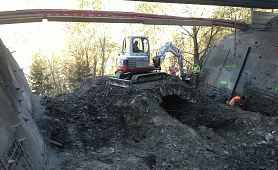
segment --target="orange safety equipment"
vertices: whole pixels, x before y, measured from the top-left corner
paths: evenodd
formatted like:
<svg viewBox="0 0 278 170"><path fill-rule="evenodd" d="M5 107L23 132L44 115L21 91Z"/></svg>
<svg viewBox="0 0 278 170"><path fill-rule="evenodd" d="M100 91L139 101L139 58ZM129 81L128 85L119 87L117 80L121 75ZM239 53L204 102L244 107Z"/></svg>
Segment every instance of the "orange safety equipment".
<svg viewBox="0 0 278 170"><path fill-rule="evenodd" d="M236 96L234 97L229 101L229 105L232 106L238 106L240 102L241 97L240 96Z"/></svg>

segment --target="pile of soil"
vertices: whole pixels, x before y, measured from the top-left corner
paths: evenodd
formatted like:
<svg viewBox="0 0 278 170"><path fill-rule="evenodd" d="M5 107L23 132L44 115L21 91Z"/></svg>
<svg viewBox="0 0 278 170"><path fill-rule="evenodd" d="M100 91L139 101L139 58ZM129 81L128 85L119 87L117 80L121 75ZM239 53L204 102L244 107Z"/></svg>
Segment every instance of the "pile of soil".
<svg viewBox="0 0 278 170"><path fill-rule="evenodd" d="M62 146L55 145L59 151L69 155L70 159L64 162L62 168L67 169L195 169L278 169L278 136L277 117L269 117L257 113L239 110L217 103L199 91L188 86L182 82L168 80L146 83L126 88L112 86L107 83L107 78L88 80L80 89L69 94L65 94L52 98L47 98L44 102L48 109L47 118L38 125L46 133L42 134L47 138L62 144Z"/></svg>

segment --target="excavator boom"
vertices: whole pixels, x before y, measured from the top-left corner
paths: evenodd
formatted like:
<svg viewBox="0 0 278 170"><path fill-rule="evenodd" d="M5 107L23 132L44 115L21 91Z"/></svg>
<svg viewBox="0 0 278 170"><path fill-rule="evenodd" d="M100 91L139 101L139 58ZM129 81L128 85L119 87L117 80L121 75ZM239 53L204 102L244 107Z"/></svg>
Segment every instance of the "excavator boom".
<svg viewBox="0 0 278 170"><path fill-rule="evenodd" d="M183 64L183 58L182 51L171 43L172 42L168 42L166 43L161 47L159 51L156 55L153 60L154 62L155 63L159 63L159 64L153 64L160 67L160 64L162 60L164 60L165 56L167 52L171 52L174 56L178 58L179 69L181 78L184 79L185 79L186 75Z"/></svg>

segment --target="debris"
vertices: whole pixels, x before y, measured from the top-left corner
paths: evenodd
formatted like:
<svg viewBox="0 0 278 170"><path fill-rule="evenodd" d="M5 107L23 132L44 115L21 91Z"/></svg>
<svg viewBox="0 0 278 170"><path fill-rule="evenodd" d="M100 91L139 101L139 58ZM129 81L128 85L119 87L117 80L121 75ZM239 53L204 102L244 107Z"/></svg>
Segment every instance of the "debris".
<svg viewBox="0 0 278 170"><path fill-rule="evenodd" d="M8 164L13 164L15 161L16 160L8 160Z"/></svg>
<svg viewBox="0 0 278 170"><path fill-rule="evenodd" d="M43 138L46 140L51 143L62 147L63 145L60 143L56 141L46 138Z"/></svg>
<svg viewBox="0 0 278 170"><path fill-rule="evenodd" d="M273 139L273 137L272 133L267 133L265 137L265 141L268 142L272 139Z"/></svg>
<svg viewBox="0 0 278 170"><path fill-rule="evenodd" d="M12 126L12 127L15 131L15 127L16 128L24 123L23 121L17 124Z"/></svg>
<svg viewBox="0 0 278 170"><path fill-rule="evenodd" d="M78 90L72 93L60 95L55 98L47 98L41 103L45 103L48 110L47 115L47 123L39 125L45 136L49 142L59 146L60 152L70 153L69 158L63 165L64 169L76 169L82 167L87 167L91 169L102 167L109 169L190 169L237 169L241 168L255 169L260 166L270 169L278 163L274 157L278 149L273 131L267 134L262 142L257 143L262 131L267 131L275 128L276 118L267 117L258 113L239 111L218 103L206 96L204 92L199 92L183 83L166 80L162 81L145 83L131 88L123 88L112 86L106 83L107 79L93 79ZM269 164L268 157L277 162ZM167 90L167 89L180 88L177 90Z"/></svg>
<svg viewBox="0 0 278 170"><path fill-rule="evenodd" d="M18 142L22 142L26 140L26 138L21 138L16 141Z"/></svg>

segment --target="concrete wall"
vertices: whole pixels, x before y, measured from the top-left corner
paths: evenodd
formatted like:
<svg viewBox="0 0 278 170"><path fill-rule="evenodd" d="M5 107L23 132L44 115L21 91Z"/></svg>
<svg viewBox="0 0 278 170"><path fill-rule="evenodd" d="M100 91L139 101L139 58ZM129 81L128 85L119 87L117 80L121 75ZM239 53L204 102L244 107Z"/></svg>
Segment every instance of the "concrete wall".
<svg viewBox="0 0 278 170"><path fill-rule="evenodd" d="M9 51L0 40L0 170L5 169L44 169L43 166L46 164L45 159L45 145L31 116L33 111L32 96L30 89L23 72L19 67Z"/></svg>
<svg viewBox="0 0 278 170"><path fill-rule="evenodd" d="M276 20L274 19L277 18L278 14L278 13L266 12L253 11L252 14L252 23L251 28L254 30L264 30L271 29L272 25L271 23Z"/></svg>
<svg viewBox="0 0 278 170"><path fill-rule="evenodd" d="M278 94L278 32L264 31L253 31L243 32L237 31L236 40L235 42L235 35L230 36L222 42L216 45L216 46L207 57L203 64L202 73L206 83L211 86L228 91L231 91L234 87L244 60L246 57L246 64L243 70L237 86L234 91L239 94L248 94L254 97L255 93L262 92L260 96L264 95L263 98L267 98L272 101L277 101L273 104L269 104L270 109L277 114L278 106L277 100ZM246 56L249 46L250 48L250 52L248 56ZM260 102L257 103L263 103L261 100Z"/></svg>

